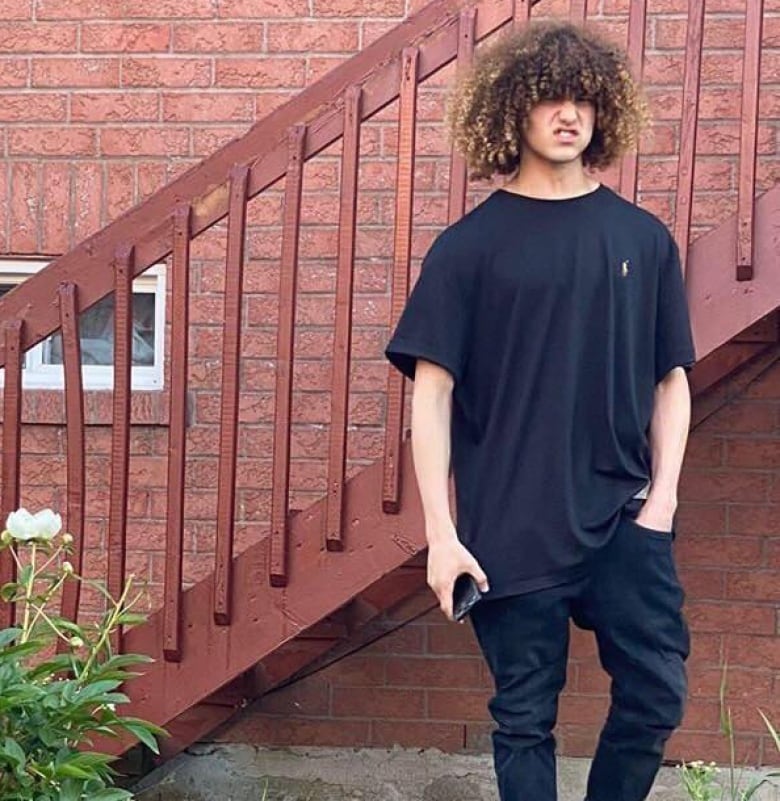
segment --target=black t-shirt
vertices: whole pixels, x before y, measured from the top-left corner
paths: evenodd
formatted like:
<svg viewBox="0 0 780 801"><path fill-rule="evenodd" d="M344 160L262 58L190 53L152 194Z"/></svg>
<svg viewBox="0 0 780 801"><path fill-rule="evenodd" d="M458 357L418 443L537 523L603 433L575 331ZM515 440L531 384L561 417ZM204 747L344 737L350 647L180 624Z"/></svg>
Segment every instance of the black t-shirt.
<svg viewBox="0 0 780 801"><path fill-rule="evenodd" d="M418 357L442 366L453 375L452 464L456 489L458 535L487 572L492 598L549 587L575 577L614 530L621 507L650 480L650 455L647 437L656 385L674 366L690 367L695 358L677 248L665 225L603 185L587 195L561 200L541 200L500 189L438 236L424 260L420 276L385 353L393 364L412 379Z"/></svg>

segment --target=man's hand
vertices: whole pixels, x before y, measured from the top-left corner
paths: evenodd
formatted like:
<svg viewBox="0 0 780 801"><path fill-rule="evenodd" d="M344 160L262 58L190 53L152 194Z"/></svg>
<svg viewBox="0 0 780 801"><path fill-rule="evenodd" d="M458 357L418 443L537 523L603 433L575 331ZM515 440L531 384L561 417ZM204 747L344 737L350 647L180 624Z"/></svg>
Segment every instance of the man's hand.
<svg viewBox="0 0 780 801"><path fill-rule="evenodd" d="M676 511L676 502L669 500L660 501L654 499L651 494L643 505L635 521L640 526L657 531L666 532L671 532L674 524L674 515Z"/></svg>
<svg viewBox="0 0 780 801"><path fill-rule="evenodd" d="M488 590L487 576L471 553L459 542L453 525L451 531L431 537L432 542L429 546L427 566L427 582L436 595L442 611L449 620L453 620L453 589L456 578L463 573L468 573L474 577L480 589L484 592Z"/></svg>

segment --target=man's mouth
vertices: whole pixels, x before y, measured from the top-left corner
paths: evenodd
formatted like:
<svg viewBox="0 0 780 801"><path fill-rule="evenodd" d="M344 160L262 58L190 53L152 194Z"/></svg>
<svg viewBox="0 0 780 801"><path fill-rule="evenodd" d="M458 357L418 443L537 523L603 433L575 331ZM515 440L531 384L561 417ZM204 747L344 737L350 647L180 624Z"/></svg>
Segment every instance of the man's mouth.
<svg viewBox="0 0 780 801"><path fill-rule="evenodd" d="M554 131L554 136L558 139L562 141L572 141L577 138L578 134L577 129L561 128L556 128Z"/></svg>

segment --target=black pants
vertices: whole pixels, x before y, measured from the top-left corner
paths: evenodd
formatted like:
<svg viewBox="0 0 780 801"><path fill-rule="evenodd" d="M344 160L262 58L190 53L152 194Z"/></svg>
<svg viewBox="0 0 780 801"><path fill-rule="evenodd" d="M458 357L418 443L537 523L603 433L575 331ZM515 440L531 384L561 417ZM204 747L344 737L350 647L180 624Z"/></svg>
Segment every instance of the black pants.
<svg viewBox="0 0 780 801"><path fill-rule="evenodd" d="M625 511L611 542L595 555L587 576L575 584L479 603L471 613L479 643L494 677L496 692L488 707L498 726L493 735L495 766L501 801L554 801L556 797L555 743L552 731L556 721L558 697L565 683L570 619L580 628L595 631L601 664L611 678L611 705L588 779L587 801L640 801L647 797L662 759L665 742L681 721L686 694L685 660L689 650L688 632L682 613L683 594L674 567L671 535L638 527L631 514Z"/></svg>

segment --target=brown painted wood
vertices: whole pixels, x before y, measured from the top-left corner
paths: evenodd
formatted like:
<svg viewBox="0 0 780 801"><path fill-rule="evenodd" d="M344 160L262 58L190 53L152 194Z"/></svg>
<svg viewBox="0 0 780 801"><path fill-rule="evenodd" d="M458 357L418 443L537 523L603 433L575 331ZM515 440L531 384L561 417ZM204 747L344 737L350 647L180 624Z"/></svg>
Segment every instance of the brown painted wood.
<svg viewBox="0 0 780 801"><path fill-rule="evenodd" d="M343 546L343 497L346 467L349 385L352 337L352 322L356 217L360 147L360 113L361 87L351 87L346 93L344 107L345 115L340 194L339 231L335 321L331 399L330 435L325 543L328 550L341 550Z"/></svg>
<svg viewBox="0 0 780 801"><path fill-rule="evenodd" d="M756 342L750 343L739 343L729 342L708 355L696 364L689 377L689 381L692 395L696 396L703 393L744 365L768 350L774 348L773 344Z"/></svg>
<svg viewBox="0 0 780 801"><path fill-rule="evenodd" d="M287 585L288 569L288 530L290 453L295 319L303 166L307 132L307 126L297 124L288 133L288 163L285 187L279 302L279 323L277 345L276 401L275 410L271 533L269 578L272 586L278 587Z"/></svg>
<svg viewBox="0 0 780 801"><path fill-rule="evenodd" d="M534 4L533 0L514 0L513 23L512 27L514 30L518 30L527 25L531 18L532 8Z"/></svg>
<svg viewBox="0 0 780 801"><path fill-rule="evenodd" d="M174 244L171 269L172 277L171 301L169 431L164 598L163 651L166 660L179 661L182 655L180 646L182 621L181 606L184 522L184 514L188 365L190 256L190 208L187 203L177 208L172 220Z"/></svg>
<svg viewBox="0 0 780 801"><path fill-rule="evenodd" d="M6 356L3 395L2 472L2 486L0 490L2 501L2 518L0 528L4 528L7 516L19 507L20 497L20 474L22 411L22 372L24 355L21 347L24 325L22 320L11 320L3 326ZM15 580L16 574L16 566L9 550L5 548L0 555L0 586ZM14 620L14 604L0 604L0 628L6 628L12 625Z"/></svg>
<svg viewBox="0 0 780 801"><path fill-rule="evenodd" d="M777 311L764 317L736 336L732 341L737 342L752 342L775 343L780 341L780 311Z"/></svg>
<svg viewBox="0 0 780 801"><path fill-rule="evenodd" d="M637 79L641 82L644 62L647 16L647 5L646 0L632 0L629 12L628 45L627 49L630 61ZM624 198L635 203L637 198L638 169L639 161L639 142L637 142L635 150L625 155L621 161L619 191Z"/></svg>
<svg viewBox="0 0 780 801"><path fill-rule="evenodd" d="M458 21L456 14L463 0L434 0L418 12L261 121L243 137L225 146L210 158L83 243L0 300L0 319L18 318L29 311L23 334L23 348L29 348L53 332L59 325L56 309L37 300L55 295L60 281L72 281L79 285L81 312L112 291L111 272L105 270L120 243L131 241L135 244L135 275L165 258L172 251L173 239L169 218L180 201L193 203L192 234L193 238L227 215L229 169L252 158L249 194L251 198L283 177L287 164L285 130L303 119L309 120L305 158L311 158L337 140L343 133L343 113L329 101L357 82L363 85L362 119L366 120L397 97L401 64L400 51L412 39L420 39L420 80L429 76L454 59L457 51ZM510 0L498 0L482 7L477 24L477 41L506 25L511 13ZM0 367L4 362L4 348L0 347Z"/></svg>
<svg viewBox="0 0 780 801"><path fill-rule="evenodd" d="M577 24L581 24L585 22L587 14L587 0L570 0L570 10L569 17L571 21Z"/></svg>
<svg viewBox="0 0 780 801"><path fill-rule="evenodd" d="M228 223L224 312L224 331L222 365L220 446L218 481L214 611L215 621L221 625L228 625L231 619L232 581L231 571L233 552L240 382L240 353L242 318L242 297L248 175L248 166L237 166L232 174Z"/></svg>
<svg viewBox="0 0 780 801"><path fill-rule="evenodd" d="M679 248L683 271L685 272L690 235L691 214L695 165L695 152L698 118L699 96L705 3L700 0L689 0L687 24L682 110L680 129L680 151L678 167L675 212L674 235Z"/></svg>
<svg viewBox="0 0 780 801"><path fill-rule="evenodd" d="M126 579L126 557L127 507L129 476L129 448L131 397L132 339L132 283L134 271L134 247L125 245L118 249L114 262L115 290L113 411L112 424L111 463L107 566L107 588L113 597L118 598L123 591ZM121 635L114 639L115 650L121 650Z"/></svg>
<svg viewBox="0 0 780 801"><path fill-rule="evenodd" d="M126 688L133 702L127 713L150 719L163 725L252 667L318 621L330 615L425 549L421 508L416 488L409 481L404 484L400 516L389 516L382 514L382 464L376 463L349 480L345 496L345 517L356 524L349 548L338 554L323 550L321 534L324 525L325 499L290 521L289 585L282 594L257 578L268 569L268 553L265 541L254 544L236 556L234 564L236 586L242 586L242 604L236 604L230 628L217 625L211 613L213 574L185 591L183 603L188 624L183 633L183 651L187 656L178 664L161 659L161 612L152 613L147 624L130 629L125 636L127 652L147 653L156 660ZM405 469L411 469L411 454L404 448Z"/></svg>
<svg viewBox="0 0 780 801"><path fill-rule="evenodd" d="M694 242L690 248L687 282L687 291L697 356L701 358L719 347L780 306L780 272L777 268L777 232L780 228L780 184L758 198L754 218L754 279L750 282L735 282L733 269L713 269L713 265L723 265L724 255L736 252L737 225L736 214Z"/></svg>
<svg viewBox="0 0 780 801"><path fill-rule="evenodd" d="M84 398L82 376L82 366L76 286L72 284L62 284L58 293L63 351L64 388L66 413L67 473L67 530L73 537L73 554L71 560L77 573L82 574L84 551L83 542L85 507L85 439ZM77 581L69 581L64 585L61 607L63 617L73 621L77 619L81 584Z"/></svg>
<svg viewBox="0 0 780 801"><path fill-rule="evenodd" d="M463 216L465 212L468 177L466 158L453 145L450 161L450 187L448 207L448 223L452 224ZM462 10L459 19L457 61L457 72L459 79L472 64L473 60L476 32L477 9L473 7Z"/></svg>
<svg viewBox="0 0 780 801"><path fill-rule="evenodd" d="M404 49L400 91L400 108L399 113L394 252L390 329L394 330L408 298L410 278L411 233L414 193L415 152L419 50L415 47ZM392 367L388 367L387 396L387 417L385 439L383 508L386 513L396 514L399 510L401 475L401 454L405 392L405 381L403 375Z"/></svg>
<svg viewBox="0 0 780 801"><path fill-rule="evenodd" d="M749 281L753 279L753 220L755 197L758 136L759 101L763 11L764 0L751 0L747 3L742 83L742 106L737 211L738 230L736 256L736 280Z"/></svg>

